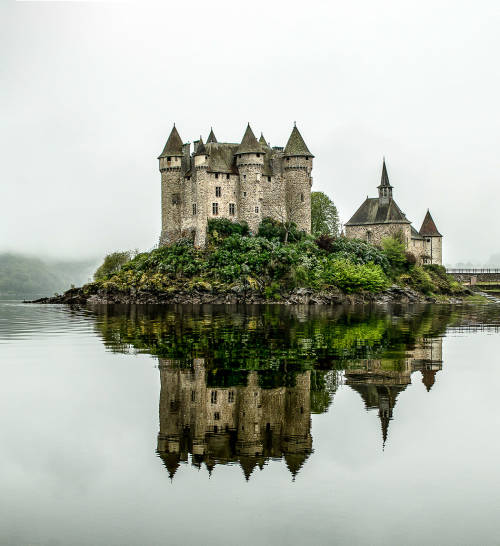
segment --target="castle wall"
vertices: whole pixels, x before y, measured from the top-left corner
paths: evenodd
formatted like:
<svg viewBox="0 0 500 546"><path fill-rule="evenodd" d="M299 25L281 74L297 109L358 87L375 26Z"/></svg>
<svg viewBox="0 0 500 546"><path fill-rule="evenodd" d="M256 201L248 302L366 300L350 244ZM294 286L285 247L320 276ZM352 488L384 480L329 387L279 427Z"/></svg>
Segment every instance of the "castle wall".
<svg viewBox="0 0 500 546"><path fill-rule="evenodd" d="M370 225L346 225L345 230L346 236L349 238L361 239L375 245L381 245L383 239L385 238L397 236L402 231L404 241L408 249L411 244L411 230L409 224L372 224Z"/></svg>
<svg viewBox="0 0 500 546"><path fill-rule="evenodd" d="M312 180L310 176L312 165L312 159L306 159L303 157L288 157L284 159L284 177L286 186L286 203L289 215L289 220L293 221L297 225L298 229L310 234L311 228L311 190Z"/></svg>

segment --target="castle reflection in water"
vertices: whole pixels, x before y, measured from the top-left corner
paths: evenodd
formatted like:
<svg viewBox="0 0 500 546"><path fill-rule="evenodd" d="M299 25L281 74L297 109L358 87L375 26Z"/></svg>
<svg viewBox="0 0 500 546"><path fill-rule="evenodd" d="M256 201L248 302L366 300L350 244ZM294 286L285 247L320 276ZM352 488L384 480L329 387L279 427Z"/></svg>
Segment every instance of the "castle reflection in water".
<svg viewBox="0 0 500 546"><path fill-rule="evenodd" d="M311 417L311 385L314 373L309 370L294 373L292 384L263 388L262 374L257 371L247 371L240 383L227 386L210 385L210 372L206 367L204 358L195 358L191 367L180 367L176 360L160 358L159 365L161 384L159 412L158 452L172 479L183 462L205 469L211 474L217 464L239 464L247 481L256 467L262 469L269 459L283 459L292 476L296 476L312 452ZM442 338L418 338L411 348L405 347L403 358L362 359L345 366L343 373L331 369L323 377L323 389L329 391L326 404L318 411L326 411L339 380L360 394L367 410L377 411L382 429L382 446L387 442L389 424L398 396L410 384L413 372L419 372L426 389L430 390L442 365Z"/></svg>

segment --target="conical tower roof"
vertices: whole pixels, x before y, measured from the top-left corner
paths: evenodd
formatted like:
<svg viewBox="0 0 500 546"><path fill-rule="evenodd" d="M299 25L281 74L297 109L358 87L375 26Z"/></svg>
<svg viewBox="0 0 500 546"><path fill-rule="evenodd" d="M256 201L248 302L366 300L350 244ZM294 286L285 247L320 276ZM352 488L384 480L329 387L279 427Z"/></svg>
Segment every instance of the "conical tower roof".
<svg viewBox="0 0 500 546"><path fill-rule="evenodd" d="M423 236L437 236L441 237L442 235L440 234L430 213L428 209L419 233Z"/></svg>
<svg viewBox="0 0 500 546"><path fill-rule="evenodd" d="M264 146L269 147L269 146L263 135L262 131L259 139L259 143Z"/></svg>
<svg viewBox="0 0 500 546"><path fill-rule="evenodd" d="M200 134L200 139L197 146L196 153L193 155L205 155L208 153L202 139L201 135Z"/></svg>
<svg viewBox="0 0 500 546"><path fill-rule="evenodd" d="M296 476L309 456L309 453L305 452L297 453L285 453L284 457L286 465L292 475L294 480Z"/></svg>
<svg viewBox="0 0 500 546"><path fill-rule="evenodd" d="M159 158L167 156L182 156L183 154L182 150L183 146L182 140L174 124L174 125L165 145L163 150Z"/></svg>
<svg viewBox="0 0 500 546"><path fill-rule="evenodd" d="M385 157L383 160L382 174L381 177L381 182L379 186L379 188L383 187L387 187L392 188L391 184L390 184L387 170L386 166Z"/></svg>
<svg viewBox="0 0 500 546"><path fill-rule="evenodd" d="M249 122L241 142L235 154L254 153L264 153L261 145L257 140L251 128Z"/></svg>
<svg viewBox="0 0 500 546"><path fill-rule="evenodd" d="M207 140L207 144L210 143L217 143L217 140L213 131L212 126L210 132L210 133Z"/></svg>
<svg viewBox="0 0 500 546"><path fill-rule="evenodd" d="M160 456L164 464L168 471L170 479L174 479L173 478L177 470L180 465L179 463L180 459L179 455L176 453L160 453Z"/></svg>
<svg viewBox="0 0 500 546"><path fill-rule="evenodd" d="M240 456L240 465L243 471L246 481L248 481L254 469L257 465L257 461L255 457L244 456Z"/></svg>
<svg viewBox="0 0 500 546"><path fill-rule="evenodd" d="M284 156L305 156L314 157L309 150L305 142L296 125L294 125L293 129L284 150Z"/></svg>

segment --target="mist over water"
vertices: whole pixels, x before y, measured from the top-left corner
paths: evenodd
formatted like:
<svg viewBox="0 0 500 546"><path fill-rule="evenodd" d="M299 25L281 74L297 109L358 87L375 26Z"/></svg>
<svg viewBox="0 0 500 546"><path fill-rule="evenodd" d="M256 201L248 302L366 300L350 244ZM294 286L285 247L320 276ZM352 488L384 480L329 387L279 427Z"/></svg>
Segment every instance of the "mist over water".
<svg viewBox="0 0 500 546"><path fill-rule="evenodd" d="M500 445L494 437L500 423L497 400L500 311L497 305L347 308L263 306L111 306L80 308L0 302L0 362L3 378L0 395L2 442L0 457L1 512L0 542L8 544L141 544L230 543L297 544L301 543L406 544L438 543L443 544L496 544Z"/></svg>

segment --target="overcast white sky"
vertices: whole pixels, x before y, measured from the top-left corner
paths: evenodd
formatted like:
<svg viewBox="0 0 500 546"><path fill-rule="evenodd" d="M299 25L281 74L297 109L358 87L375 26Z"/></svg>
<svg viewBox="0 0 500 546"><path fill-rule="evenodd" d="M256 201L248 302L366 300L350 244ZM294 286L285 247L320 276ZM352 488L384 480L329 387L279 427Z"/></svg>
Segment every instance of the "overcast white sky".
<svg viewBox="0 0 500 546"><path fill-rule="evenodd" d="M325 191L337 203L342 221L347 221L367 195L375 196L384 154L397 202L418 229L429 207L444 238L444 261L450 263L471 259L481 263L500 250L500 214L497 189L500 177L500 62L500 5L499 1L424 0L271 2L262 0L187 2L3 2L0 8L0 85L2 172L0 188L0 249L75 258L99 256L111 250L131 248L150 249L157 241L160 229L160 179L157 160L174 120L184 141L207 136L212 125L219 141L240 141L248 121L274 145L284 145L295 120L315 157L313 190Z"/></svg>

